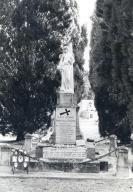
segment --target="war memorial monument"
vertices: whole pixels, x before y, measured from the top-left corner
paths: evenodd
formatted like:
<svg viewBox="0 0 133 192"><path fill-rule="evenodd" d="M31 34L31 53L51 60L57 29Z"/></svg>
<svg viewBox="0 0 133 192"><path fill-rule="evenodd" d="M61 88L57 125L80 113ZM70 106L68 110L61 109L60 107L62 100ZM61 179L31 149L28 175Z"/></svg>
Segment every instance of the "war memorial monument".
<svg viewBox="0 0 133 192"><path fill-rule="evenodd" d="M95 158L95 148L93 147L89 147L89 148L85 146L85 142L83 142L82 137L80 133L79 123L79 119L78 115L79 107L76 101L76 97L74 93L74 78L73 71L74 57L72 43L69 43L65 48L63 53L60 57L60 61L58 67L59 70L61 74L61 86L58 92L58 97L56 109L54 113L53 114L53 133L50 139L52 144L51 146L43 146L43 160L45 161L49 160L50 162L54 161L63 162L77 162L82 161L89 158L91 159Z"/></svg>

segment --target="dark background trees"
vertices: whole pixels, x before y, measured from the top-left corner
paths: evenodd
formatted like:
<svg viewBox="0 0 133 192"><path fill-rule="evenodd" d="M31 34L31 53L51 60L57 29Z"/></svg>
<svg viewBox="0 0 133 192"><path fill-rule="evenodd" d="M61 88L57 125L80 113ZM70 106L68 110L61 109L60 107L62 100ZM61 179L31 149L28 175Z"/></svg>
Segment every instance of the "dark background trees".
<svg viewBox="0 0 133 192"><path fill-rule="evenodd" d="M60 75L57 70L57 66L59 61L59 56L62 52L64 47L69 41L73 42L74 53L75 57L74 69L75 79L75 92L76 92L78 101L80 101L83 91L83 62L84 64L83 54L87 41L86 30L84 27L80 29L77 18L77 5L71 1L57 0L48 0L44 1L40 0L32 1L34 0L24 0L20 2L16 0L10 0L6 1L2 0L0 8L1 12L0 29L0 69L0 132L4 134L11 132L16 135L18 140L23 139L25 133L32 133L39 129L45 129L49 127L51 114L56 105L56 93L60 83Z"/></svg>
<svg viewBox="0 0 133 192"><path fill-rule="evenodd" d="M130 134L133 127L133 112L132 108L133 104L133 85L132 83L133 75L132 71L133 67L133 36L132 29L133 17L132 13L133 9L133 0L120 0L122 1L114 0L97 0L96 14L93 18L94 23L93 24L91 47L90 79L93 90L95 94L95 104L98 111L100 132L103 137L108 133L115 133L120 139L122 143L127 143L129 140Z"/></svg>

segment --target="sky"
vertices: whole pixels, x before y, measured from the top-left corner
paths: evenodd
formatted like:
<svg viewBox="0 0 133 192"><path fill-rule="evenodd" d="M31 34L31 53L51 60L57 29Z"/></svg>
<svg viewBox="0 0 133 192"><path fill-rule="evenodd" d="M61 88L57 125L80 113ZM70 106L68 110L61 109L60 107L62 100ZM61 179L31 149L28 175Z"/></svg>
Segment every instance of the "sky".
<svg viewBox="0 0 133 192"><path fill-rule="evenodd" d="M95 8L95 4L96 0L76 0L78 4L79 8L79 15L80 23L83 24L87 25L88 33L88 39L90 42L90 36L92 25L91 19L89 18L93 15ZM85 51L85 56L84 54L85 62L84 67L86 71L89 71L89 51L90 47L89 46L89 42L88 45Z"/></svg>

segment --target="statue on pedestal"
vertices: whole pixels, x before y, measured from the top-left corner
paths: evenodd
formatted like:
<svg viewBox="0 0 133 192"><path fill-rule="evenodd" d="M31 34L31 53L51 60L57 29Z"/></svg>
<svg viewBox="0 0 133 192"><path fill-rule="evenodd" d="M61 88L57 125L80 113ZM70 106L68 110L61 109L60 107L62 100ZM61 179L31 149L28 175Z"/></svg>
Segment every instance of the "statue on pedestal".
<svg viewBox="0 0 133 192"><path fill-rule="evenodd" d="M74 81L73 68L73 64L75 60L74 58L73 49L72 43L68 43L70 44L66 47L65 48L63 54L60 55L60 61L58 67L59 71L60 69L61 75L61 79L62 77L60 91L64 93L74 93Z"/></svg>

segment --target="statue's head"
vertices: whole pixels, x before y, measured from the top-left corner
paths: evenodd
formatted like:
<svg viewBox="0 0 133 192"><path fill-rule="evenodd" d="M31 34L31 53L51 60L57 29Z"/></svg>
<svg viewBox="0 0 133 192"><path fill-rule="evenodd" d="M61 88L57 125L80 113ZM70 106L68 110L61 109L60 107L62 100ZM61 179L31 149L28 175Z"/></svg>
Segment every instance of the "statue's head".
<svg viewBox="0 0 133 192"><path fill-rule="evenodd" d="M63 49L63 53L67 53L68 51L68 47L66 45Z"/></svg>
<svg viewBox="0 0 133 192"><path fill-rule="evenodd" d="M130 135L131 140L133 140L133 133L131 133L131 137Z"/></svg>
<svg viewBox="0 0 133 192"><path fill-rule="evenodd" d="M73 52L73 47L72 42L69 42L69 44L65 45L63 49L63 52L66 53L69 51L69 52Z"/></svg>

